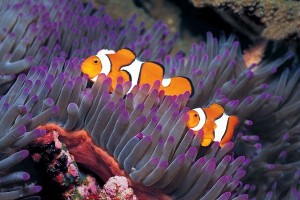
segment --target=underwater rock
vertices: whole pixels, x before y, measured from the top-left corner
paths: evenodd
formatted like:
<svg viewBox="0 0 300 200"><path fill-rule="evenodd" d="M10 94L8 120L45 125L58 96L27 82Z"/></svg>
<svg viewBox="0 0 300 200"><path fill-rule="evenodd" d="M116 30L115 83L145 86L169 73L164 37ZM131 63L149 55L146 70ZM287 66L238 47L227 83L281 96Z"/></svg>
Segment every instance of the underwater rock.
<svg viewBox="0 0 300 200"><path fill-rule="evenodd" d="M257 0L252 1L246 0L237 1L231 0L215 0L211 1L203 0L193 0L193 4L197 7L210 6L217 8L221 8L223 10L218 12L226 21L242 32L250 32L248 33L244 33L250 37L256 37L253 35L258 34L267 39L274 40L280 40L292 38L300 38L300 22L299 10L300 4L296 1L271 1L265 0L261 1ZM238 19L226 13L226 9L227 9L236 14L238 14ZM239 20L243 21L247 28L239 23Z"/></svg>

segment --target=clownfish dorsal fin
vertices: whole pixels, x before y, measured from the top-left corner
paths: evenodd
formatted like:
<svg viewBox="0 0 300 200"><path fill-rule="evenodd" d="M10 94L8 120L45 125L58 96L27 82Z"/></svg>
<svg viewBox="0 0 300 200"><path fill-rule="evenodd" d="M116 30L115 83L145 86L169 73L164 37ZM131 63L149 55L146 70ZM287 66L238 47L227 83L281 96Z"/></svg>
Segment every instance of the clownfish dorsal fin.
<svg viewBox="0 0 300 200"><path fill-rule="evenodd" d="M152 86L156 80L159 80L161 82L163 79L164 71L164 67L160 64L155 62L149 61L142 63L140 78L139 80L139 84L147 84L147 83L151 85Z"/></svg>
<svg viewBox="0 0 300 200"><path fill-rule="evenodd" d="M203 110L204 110L207 117L207 120L211 121L215 121L217 118L221 117L224 112L224 108L220 105L215 103L211 105L207 108L203 108Z"/></svg>
<svg viewBox="0 0 300 200"><path fill-rule="evenodd" d="M120 71L122 67L125 67L131 65L136 59L135 60L135 55L131 50L127 49L120 49L122 50L118 50L116 53L112 54L107 54L107 58L108 57L111 64L111 71L110 75L112 76L116 76L119 71ZM113 77L116 78L118 77Z"/></svg>
<svg viewBox="0 0 300 200"><path fill-rule="evenodd" d="M127 59L134 60L136 57L135 53L130 49L128 48L124 48L119 50L115 53L121 56L123 56L127 58Z"/></svg>

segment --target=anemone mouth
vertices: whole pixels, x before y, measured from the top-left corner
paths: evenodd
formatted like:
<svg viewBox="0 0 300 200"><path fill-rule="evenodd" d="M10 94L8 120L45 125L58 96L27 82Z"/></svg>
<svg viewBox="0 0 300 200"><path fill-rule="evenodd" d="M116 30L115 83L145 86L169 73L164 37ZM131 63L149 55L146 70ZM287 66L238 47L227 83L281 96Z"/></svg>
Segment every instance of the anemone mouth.
<svg viewBox="0 0 300 200"><path fill-rule="evenodd" d="M38 129L42 129L51 134L54 132L58 134L58 139L62 144L66 146L66 150L70 153L76 163L78 167L79 172L83 170L83 171L87 172L88 176L96 175L96 184L99 184L101 188L110 178L117 176L125 177L128 182L128 186L133 189L133 195L139 199L152 199L167 200L171 199L170 197L160 190L154 187L147 187L140 183L134 182L126 173L120 166L116 160L106 151L100 147L95 144L87 131L83 130L73 131L69 131L65 130L58 125L53 123L50 123L45 125L38 127ZM39 144L41 145L43 138L37 138L32 142L33 146ZM65 191L64 186L60 186L56 185L55 188L61 193ZM49 196L50 189L45 188L45 192L42 195L43 198ZM34 150L30 152L34 160ZM46 179L52 178L49 175L50 174L44 174L48 177ZM50 187L54 185L51 183ZM57 196L62 197L63 195ZM46 134L44 137L48 136Z"/></svg>

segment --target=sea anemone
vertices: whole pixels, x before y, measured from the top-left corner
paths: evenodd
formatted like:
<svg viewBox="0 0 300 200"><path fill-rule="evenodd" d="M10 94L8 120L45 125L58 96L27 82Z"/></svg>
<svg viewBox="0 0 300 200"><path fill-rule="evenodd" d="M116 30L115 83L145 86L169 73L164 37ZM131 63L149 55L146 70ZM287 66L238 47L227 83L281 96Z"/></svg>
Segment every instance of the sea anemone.
<svg viewBox="0 0 300 200"><path fill-rule="evenodd" d="M76 70L79 66L80 62L75 58L66 62L63 68L63 59L54 58L49 69L45 67L31 68L27 76L21 74L12 88L1 100L0 105L10 104L12 106L23 105L32 116L29 120L22 120L26 113L18 113L10 119L19 119L9 126L25 126L29 132L19 136L17 143L22 140L30 141L36 137L35 130L43 133L55 130L59 133L60 137L70 152L75 158L76 162L98 175L102 180L106 181L113 175L121 175L127 177L130 184L139 198L166 198L170 196L177 198L193 198L204 197L209 199L216 198L221 195L230 196L228 192L232 192L232 196L238 195L234 191L240 184L240 180L244 174L244 170L240 168L246 158L242 156L235 159L229 154L233 147L233 143L228 143L221 150L217 142L205 154L199 155L203 148L200 145L203 133L199 132L196 136L191 130L187 131L185 125L188 118L186 113L189 109L185 107L188 96L183 97L165 97L156 90L159 85L137 87L123 99L130 86L130 82L124 83L119 78L119 83L114 92L109 94L111 80L101 75L91 89L86 89L86 80L80 76L80 71ZM40 82L38 86L31 83Z"/></svg>

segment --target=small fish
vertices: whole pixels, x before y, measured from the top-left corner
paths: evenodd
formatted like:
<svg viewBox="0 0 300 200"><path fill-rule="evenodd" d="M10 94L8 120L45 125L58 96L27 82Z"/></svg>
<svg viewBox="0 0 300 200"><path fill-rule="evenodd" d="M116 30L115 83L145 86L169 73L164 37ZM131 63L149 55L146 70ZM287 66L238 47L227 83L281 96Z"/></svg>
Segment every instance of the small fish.
<svg viewBox="0 0 300 200"><path fill-rule="evenodd" d="M159 90L164 90L165 95L177 95L185 93L187 90L192 96L193 92L193 86L191 82L188 78L179 76L170 78L164 78L164 67L160 64L155 62L149 61L143 62L137 59L135 54L129 49L124 48L116 52L112 50L100 50L96 55L88 57L81 65L81 70L83 73L88 75L91 81L96 82L97 76L101 73L103 73L112 79L112 84L111 91L113 91L116 86L118 77L122 76L125 82L127 81L131 81L132 85L128 93L132 90L135 85L139 85L148 84L152 85L158 79L161 83Z"/></svg>
<svg viewBox="0 0 300 200"><path fill-rule="evenodd" d="M226 115L222 106L218 104L213 104L206 108L196 108L188 112L189 118L187 125L188 128L193 130L195 134L202 129L204 133L202 142L201 143L202 146L206 146L210 145L212 141L216 141L220 142L221 147L227 143L231 141L235 127L239 124L239 120L237 116L230 116Z"/></svg>

